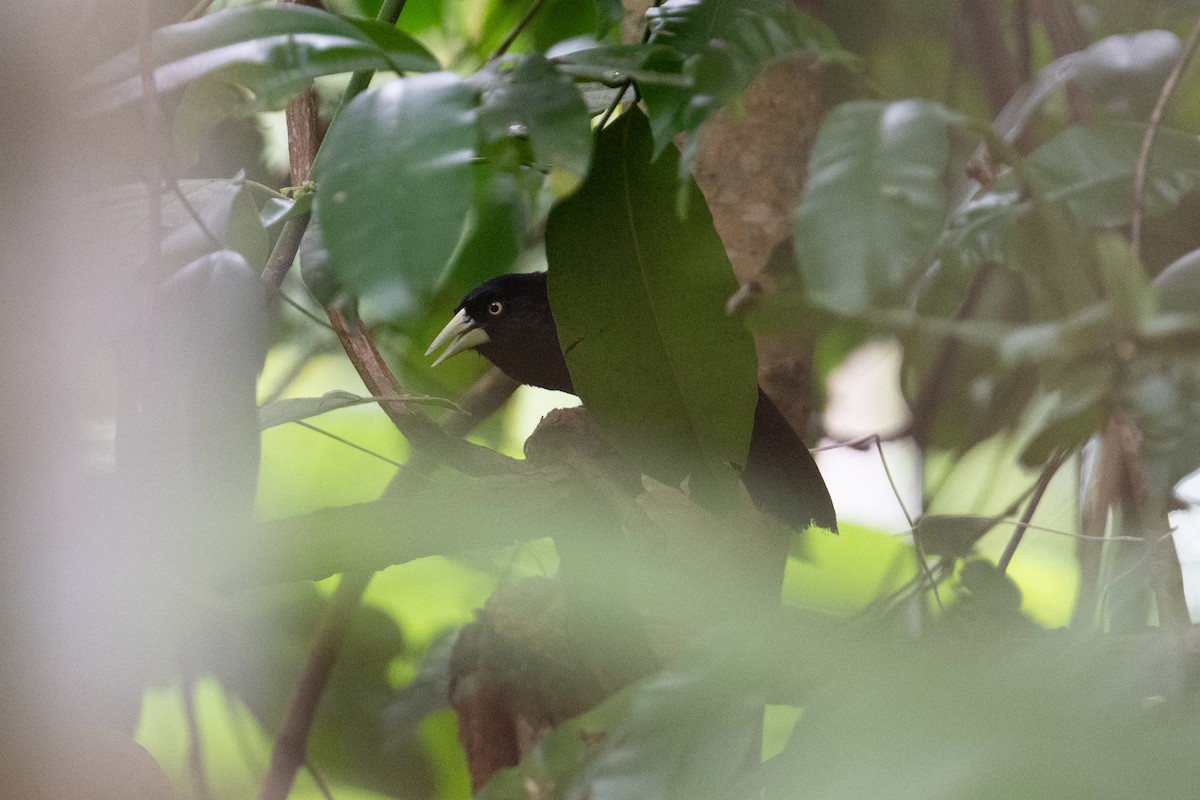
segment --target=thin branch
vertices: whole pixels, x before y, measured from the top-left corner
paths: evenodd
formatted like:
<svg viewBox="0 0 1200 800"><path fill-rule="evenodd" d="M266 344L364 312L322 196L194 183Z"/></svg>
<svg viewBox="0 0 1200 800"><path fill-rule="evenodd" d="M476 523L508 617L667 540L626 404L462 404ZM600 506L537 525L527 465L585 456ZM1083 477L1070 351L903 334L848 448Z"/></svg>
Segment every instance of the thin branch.
<svg viewBox="0 0 1200 800"><path fill-rule="evenodd" d="M278 289L278 295L283 301L314 323L328 330L333 331L332 326L325 320L319 317L282 291L282 289Z"/></svg>
<svg viewBox="0 0 1200 800"><path fill-rule="evenodd" d="M368 87L375 73L373 69L355 71L352 75L331 120L331 125L341 113L351 100ZM384 0L377 15L377 21L388 25L395 26L408 0Z"/></svg>
<svg viewBox="0 0 1200 800"><path fill-rule="evenodd" d="M325 800L334 800L334 796L328 783L320 773L316 769L310 760L306 758L304 766L310 774Z"/></svg>
<svg viewBox="0 0 1200 800"><path fill-rule="evenodd" d="M372 574L347 573L343 575L324 612L303 670L288 704L287 711L274 744L270 765L259 795L259 800L287 800L299 768L306 762L308 733L315 718L317 707Z"/></svg>
<svg viewBox="0 0 1200 800"><path fill-rule="evenodd" d="M619 107L624 96L630 87L634 86L634 81L630 78L626 78L618 88L618 92L603 113L597 126L597 129L603 129L608 123L612 116ZM641 42L644 44L649 41L651 34L649 25L645 25L641 37ZM650 8L658 8L664 0L654 0L651 4Z"/></svg>
<svg viewBox="0 0 1200 800"><path fill-rule="evenodd" d="M300 767L306 760L308 735L318 706L352 621L371 578L371 573L355 573L343 575L323 615L302 674L297 683L272 749L271 763L260 792L260 800L286 800ZM292 184L300 186L307 180L320 143L317 122L315 94L310 90L288 106L287 117ZM263 275L265 281L278 289L296 255L310 216L306 215L287 221ZM330 320L345 346L345 326L340 312L330 311ZM395 423L399 412L395 403L381 404ZM390 378L391 389L398 390L399 386L384 366L382 371ZM389 394L378 390L372 381L366 384L374 394ZM384 362L367 338L378 361L376 368ZM414 420L409 430L418 429L420 424ZM397 5L385 2L385 8ZM422 414L418 419L429 422ZM351 355L356 367L359 362Z"/></svg>
<svg viewBox="0 0 1200 800"><path fill-rule="evenodd" d="M996 4L991 0L960 0L958 11L970 43L967 52L975 55L978 71L992 115L998 114L1017 90L1020 84L1018 68L1015 59L1006 46L1005 32L999 20Z"/></svg>
<svg viewBox="0 0 1200 800"><path fill-rule="evenodd" d="M958 356L962 341L956 336L951 335L945 338L939 348L928 373L913 404L913 418L908 432L920 448L926 447L947 382L946 377ZM955 323L969 319L974 312L995 269L995 263L986 260L976 270L968 287L961 305L953 319Z"/></svg>
<svg viewBox="0 0 1200 800"><path fill-rule="evenodd" d="M1052 454L1043 469L1036 484L1033 492L1017 527L1002 553L997 565L1001 573L1006 572L1008 566L1024 536L1048 486L1062 464L1066 459L1066 452L1060 450Z"/></svg>
<svg viewBox="0 0 1200 800"><path fill-rule="evenodd" d="M1025 529L1055 535L1076 540L1101 543L1118 542L1140 543L1145 541L1144 537L1117 535L1091 535L1066 531L1051 527L1032 524L1027 524ZM1024 524L1018 519L981 515L972 515L965 514L956 516L964 520L975 520L992 522L998 525L1020 525ZM886 535L893 538L911 535L912 529L907 529L891 533Z"/></svg>
<svg viewBox="0 0 1200 800"><path fill-rule="evenodd" d="M487 418L505 403L519 385L496 367L492 367L471 386L456 402L467 414L456 413L449 416L441 423L441 427L451 436L464 437L482 421Z"/></svg>
<svg viewBox="0 0 1200 800"><path fill-rule="evenodd" d="M1054 57L1058 58L1085 49L1089 44L1087 35L1079 21L1074 5L1066 0L1034 0L1035 8L1034 16L1039 18L1049 38ZM1075 81L1067 81L1066 90L1068 117L1073 124L1086 123L1088 107L1083 94Z"/></svg>
<svg viewBox="0 0 1200 800"><path fill-rule="evenodd" d="M1135 170L1133 202L1131 222L1131 247L1135 261L1141 261L1141 246L1148 166L1151 150L1167 106L1176 88L1184 70L1193 57L1200 42L1200 20L1198 20L1191 31L1162 88L1151 114L1141 146Z"/></svg>
<svg viewBox="0 0 1200 800"><path fill-rule="evenodd" d="M401 469L405 468L404 464L389 458L377 452L335 434L327 430L302 420L293 420L293 423L300 426L318 433L386 463Z"/></svg>
<svg viewBox="0 0 1200 800"><path fill-rule="evenodd" d="M279 290L296 256L311 217L311 215L306 213L286 221L261 275L262 281L273 288Z"/></svg>
<svg viewBox="0 0 1200 800"><path fill-rule="evenodd" d="M290 181L293 186L302 186L309 178L319 145L318 112L319 100L314 90L310 88L289 104L285 112L288 132L288 141Z"/></svg>
<svg viewBox="0 0 1200 800"><path fill-rule="evenodd" d="M491 55L488 60L492 61L503 55L509 49L519 36L528 26L536 15L545 4L546 0L535 0L526 13Z"/></svg>
<svg viewBox="0 0 1200 800"><path fill-rule="evenodd" d="M493 474L512 471L517 465L516 461L488 448L475 445L448 435L418 409L402 401L381 400L379 405L402 433L414 446L440 455L445 463L463 472L474 475ZM356 320L352 320L341 310L331 307L327 311L332 325L357 372L372 395L381 398L403 396L405 392L385 362L368 331Z"/></svg>
<svg viewBox="0 0 1200 800"><path fill-rule="evenodd" d="M596 128L603 129L608 123L610 119L620 105L627 90L631 87L633 83L632 79L626 79L618 89L617 93L603 113Z"/></svg>
<svg viewBox="0 0 1200 800"><path fill-rule="evenodd" d="M173 174L170 178L171 189L189 215L212 245L219 249L225 248L225 243L210 229L197 210L186 196L177 180Z"/></svg>
<svg viewBox="0 0 1200 800"><path fill-rule="evenodd" d="M1013 11L1013 25L1015 29L1017 41L1017 54L1016 59L1019 79L1022 85L1033 78L1033 35L1032 26L1033 22L1030 6L1031 0L1016 0Z"/></svg>
<svg viewBox="0 0 1200 800"><path fill-rule="evenodd" d="M910 527L914 526L913 518L907 508L900 494L882 448L882 441L877 435L875 438L875 445L886 476L895 498Z"/></svg>

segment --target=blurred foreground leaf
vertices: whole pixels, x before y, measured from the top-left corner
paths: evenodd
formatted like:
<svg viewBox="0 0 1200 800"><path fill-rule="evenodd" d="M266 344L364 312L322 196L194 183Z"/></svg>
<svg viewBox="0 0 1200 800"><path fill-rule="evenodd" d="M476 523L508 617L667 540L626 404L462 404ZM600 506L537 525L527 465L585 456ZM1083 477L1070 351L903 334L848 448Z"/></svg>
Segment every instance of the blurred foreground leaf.
<svg viewBox="0 0 1200 800"><path fill-rule="evenodd" d="M157 91L168 93L196 80L216 76L223 82L243 87L242 102L257 110L280 108L316 76L366 69L425 72L440 69L437 60L414 39L394 28L371 20L343 18L314 9L294 5L242 7L224 10L191 21L165 27L154 33L151 57ZM136 47L117 56L88 75L80 88L88 95L87 108L94 113L106 111L141 98L140 56Z"/></svg>
<svg viewBox="0 0 1200 800"><path fill-rule="evenodd" d="M861 101L843 104L826 115L811 155L805 197L796 211L794 226L797 255L806 289L814 302L835 311L852 314L878 305L897 302L915 278L927 268L932 248L949 209L945 179L949 166L949 137L946 111L936 104L914 99L892 103Z"/></svg>

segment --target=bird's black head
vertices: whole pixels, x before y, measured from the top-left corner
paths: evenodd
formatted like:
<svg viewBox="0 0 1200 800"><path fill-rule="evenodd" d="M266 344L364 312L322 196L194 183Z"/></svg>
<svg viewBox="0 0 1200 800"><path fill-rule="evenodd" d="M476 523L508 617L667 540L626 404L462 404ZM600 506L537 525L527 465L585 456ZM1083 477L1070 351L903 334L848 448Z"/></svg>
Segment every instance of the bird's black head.
<svg viewBox="0 0 1200 800"><path fill-rule="evenodd" d="M572 392L572 385L558 341L557 331L549 302L545 272L501 276L487 281L463 297L456 315L437 336L427 351L427 356L449 341L449 343L434 365L463 350L475 349L516 381L545 388Z"/></svg>

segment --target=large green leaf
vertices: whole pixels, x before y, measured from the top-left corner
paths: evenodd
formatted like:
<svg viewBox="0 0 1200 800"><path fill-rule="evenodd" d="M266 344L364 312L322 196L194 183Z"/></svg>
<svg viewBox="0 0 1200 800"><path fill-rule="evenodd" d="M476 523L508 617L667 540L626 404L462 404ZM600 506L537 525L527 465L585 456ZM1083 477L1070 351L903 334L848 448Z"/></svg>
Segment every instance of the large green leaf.
<svg viewBox="0 0 1200 800"><path fill-rule="evenodd" d="M1179 56L1182 45L1175 33L1164 30L1146 30L1131 34L1111 36L1098 41L1079 53L1075 79L1093 98L1106 104L1111 110L1124 113L1137 118L1149 113L1160 92L1162 84Z"/></svg>
<svg viewBox="0 0 1200 800"><path fill-rule="evenodd" d="M1148 112L1166 75L1177 56L1180 46L1179 38L1167 31L1152 30L1131 34L1106 37L1083 50L1062 56L1041 69L1033 79L1019 89L996 117L994 128L1000 136L1011 141L1015 139L1047 98L1059 88L1072 81L1086 88L1095 99L1105 102L1114 110L1129 113Z"/></svg>
<svg viewBox="0 0 1200 800"><path fill-rule="evenodd" d="M482 70L471 79L480 88L482 97L478 119L481 136L485 144L507 138L527 138L536 167L550 173L553 185L560 185L565 190L573 189L586 174L591 155L592 139L588 110L573 82L559 71L540 54L511 56Z"/></svg>
<svg viewBox="0 0 1200 800"><path fill-rule="evenodd" d="M479 164L476 169L474 197L466 231L437 287L436 298L454 303L455 309L459 300L472 289L490 277L510 271L519 254L529 216L518 177L512 173L494 171L491 164ZM444 324L444 320L438 317L438 325Z"/></svg>
<svg viewBox="0 0 1200 800"><path fill-rule="evenodd" d="M165 27L155 32L150 57L158 92L170 92L199 79L214 76L246 88L252 96L244 100L253 108L278 108L316 76L365 69L388 69L396 71L431 71L439 69L438 61L414 39L390 26L369 20L343 18L297 5L232 8L191 21ZM140 55L136 47L117 56L87 76L80 87L87 97L86 107L93 112L105 111L139 99L142 91Z"/></svg>
<svg viewBox="0 0 1200 800"><path fill-rule="evenodd" d="M385 314L404 314L425 302L460 239L472 196L472 163L475 158L477 94L450 72L402 78L361 94L345 108L337 125L331 129L313 171L317 182L316 200L324 243L330 258L331 274L351 294L369 299Z"/></svg>
<svg viewBox="0 0 1200 800"><path fill-rule="evenodd" d="M917 100L891 102L861 101L842 104L827 115L811 154L806 194L794 217L796 250L805 285L813 302L836 311L854 313L895 300L928 266L931 251L948 212L946 177L950 157L947 112L938 104Z"/></svg>
<svg viewBox="0 0 1200 800"><path fill-rule="evenodd" d="M923 291L942 282L946 270L995 261L1025 282L1034 318L1049 319L1078 311L1118 291L1123 281L1140 276L1140 267L1128 261L1118 273L1105 268L1115 263L1098 256L1087 239L1098 230L1126 225L1131 219L1134 175L1145 127L1129 123L1111 122L1092 126L1069 128L1033 153L1022 165L1020 177L1014 169L1003 174L991 189L976 196L958 212L939 244L937 268ZM1166 127L1159 131L1148 167L1146 210L1152 216L1176 207L1185 193L1200 185L1200 140Z"/></svg>
<svg viewBox="0 0 1200 800"><path fill-rule="evenodd" d="M578 193L551 211L546 234L550 297L576 390L608 438L662 480L675 483L688 474L711 481L720 463L745 463L756 393L754 345L743 328L724 313L724 301L737 289L728 260L699 189L688 181L690 217L682 220L675 215L678 155L672 147L651 164L652 141L647 119L633 109L599 134L592 170Z"/></svg>
<svg viewBox="0 0 1200 800"><path fill-rule="evenodd" d="M1133 181L1145 127L1134 123L1111 122L1069 128L1035 151L1028 159L1028 165L1037 171L1042 201L1064 206L1072 221L1082 230L1097 227L1110 227L1129 223L1132 211ZM1146 210L1149 214L1159 213L1177 205L1182 195L1200 185L1200 139L1169 127L1161 127L1157 133L1148 167Z"/></svg>

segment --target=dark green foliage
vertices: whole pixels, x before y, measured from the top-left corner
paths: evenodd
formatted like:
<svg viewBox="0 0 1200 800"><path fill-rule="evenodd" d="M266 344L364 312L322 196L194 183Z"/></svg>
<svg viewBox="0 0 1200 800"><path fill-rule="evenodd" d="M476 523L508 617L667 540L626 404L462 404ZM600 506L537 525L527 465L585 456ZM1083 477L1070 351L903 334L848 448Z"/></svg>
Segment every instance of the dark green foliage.
<svg viewBox="0 0 1200 800"><path fill-rule="evenodd" d="M354 296L369 296L388 315L410 314L425 303L461 235L471 197L472 161L475 155L477 94L455 76L444 72L406 78L363 93L344 109L343 123L330 132L314 170L321 230L336 283ZM376 214L379 207L387 208L386 217Z"/></svg>
<svg viewBox="0 0 1200 800"><path fill-rule="evenodd" d="M690 183L689 218L682 220L675 215L676 154L669 150L653 163L649 125L641 112L629 111L599 135L593 169L579 191L552 211L547 228L550 298L576 389L601 427L618 446L626 449L653 474L674 484L688 474L707 483L728 484L733 475L721 465L745 463L756 386L752 342L741 327L724 313L724 301L736 289L726 255L697 188ZM713 375L713 364L720 365L720 375Z"/></svg>
<svg viewBox="0 0 1200 800"><path fill-rule="evenodd" d="M1113 526L1166 517L1179 481L1200 468L1200 158L1192 74L1155 135L1141 200L1134 188L1149 110L1182 47L1165 29L1119 34L1053 59L1046 30L1033 24L1026 84L995 119L983 119L979 71L963 67L951 3L878 2L810 17L789 0L669 0L646 14L644 42L617 43L618 0L484 0L471 4L409 0L397 26L373 22L379 0L343 0L332 13L291 6L243 6L155 30L151 53L128 50L102 64L76 86L83 115L102 122L145 111L142 68L150 66L160 95L162 188L153 216L142 184L106 186L95 204L105 231L96 249L126 248L130 342L122 379L120 479L154 501L118 520L154 533L127 546L175 553L179 574L152 575L166 625L131 683L176 669L186 683L210 674L269 732L279 723L328 600L310 581L400 567L354 622L309 737L311 761L339 783L399 796L460 796L466 780L445 709L451 659L448 635L500 580L553 570L552 537L588 589L626 603L660 668L543 738L520 766L498 773L481 798L815 797L1191 797L1197 784L1191 688L1172 681L1180 652L1062 639L1046 630L1045 596L1070 592L1076 572L992 564L1014 520L996 521L996 506L1023 509L1036 471L1095 440L1118 412L1138 430L1122 466L1144 481L1145 497L1121 496ZM480 476L437 467L440 452L421 453L379 500L394 467L354 449L371 467L332 474L314 453L345 446L289 423L329 425L342 440L402 461L419 455L379 420L349 370L317 389L307 382L338 343L310 320L282 327L264 363L272 312L259 276L280 236L312 215L299 254L302 276L282 288L364 322L396 367L414 410L456 412L452 397L487 365L473 356L433 373L421 353L464 293L490 276L549 267L549 297L575 387L607 443L663 483L611 480L531 458ZM786 589L806 605L854 614L854 619L775 614L778 574L757 572L748 547L765 521L710 513L742 507L733 465L745 464L756 395L754 343L744 324L811 341L819 383L871 338L893 343L912 424L895 434L911 443L924 496L909 539L847 525L789 562ZM690 167L699 132L767 67L799 56L821 65L829 101L807 165L807 185L770 276L781 294L741 292ZM175 181L217 145L218 121L281 107L319 78L370 69L389 71L331 118L310 185L278 195L239 176ZM1149 622L1152 551L1130 541L1103 588L1133 629ZM947 501L939 481L985 450L1001 465ZM1058 503L1072 511L1103 480L1068 459ZM255 383L263 366L287 398L255 407ZM748 612L729 589L770 591L772 610ZM762 704L795 712L762 742ZM1098 3L1095 34L1125 28L1112 4ZM502 416L485 437L518 454ZM733 295L748 296L745 319L725 311ZM1144 222L1136 248L1127 234L1138 213ZM256 472L275 446L275 472ZM608 615L610 637L627 618ZM439 642L417 679L418 660Z"/></svg>
<svg viewBox="0 0 1200 800"><path fill-rule="evenodd" d="M340 18L304 7L288 6L281 8L240 8L217 13L192 22L162 28L156 33L153 54L157 90L169 93L194 81L213 77L252 90L251 109L279 108L317 76L359 69L391 69L397 71L430 71L438 69L437 61L414 39L392 28L368 20ZM140 99L139 53L131 49L91 73L80 88L88 93L88 106L97 113Z"/></svg>

